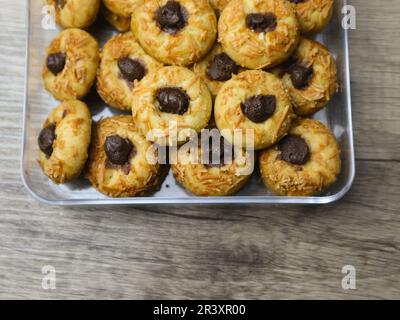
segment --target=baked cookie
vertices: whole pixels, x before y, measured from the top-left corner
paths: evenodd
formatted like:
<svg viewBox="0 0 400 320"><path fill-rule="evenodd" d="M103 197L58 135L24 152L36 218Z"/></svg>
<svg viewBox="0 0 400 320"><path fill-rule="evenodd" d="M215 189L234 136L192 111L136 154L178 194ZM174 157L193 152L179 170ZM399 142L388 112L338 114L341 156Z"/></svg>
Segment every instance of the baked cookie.
<svg viewBox="0 0 400 320"><path fill-rule="evenodd" d="M293 5L295 11L300 24L301 30L304 33L316 33L321 31L329 22L332 16L333 10L334 0L289 0Z"/></svg>
<svg viewBox="0 0 400 320"><path fill-rule="evenodd" d="M266 0L262 1L256 0L231 0L222 13L218 23L219 39L225 51L231 58L244 67L251 69L260 69L266 67L270 67L281 63L289 57L297 45L299 38L299 25L291 4L285 0Z"/></svg>
<svg viewBox="0 0 400 320"><path fill-rule="evenodd" d="M80 99L86 96L90 90L95 80L96 74L100 59L98 43L89 33L80 29L66 29L59 34L51 43L46 52L46 59L42 74L44 81L45 88L58 100L69 100Z"/></svg>
<svg viewBox="0 0 400 320"><path fill-rule="evenodd" d="M132 112L134 121L142 133L149 139L163 145L173 145L184 142L189 138L185 135L190 133L188 129L198 133L207 126L211 116L212 110L212 100L211 95L206 85L201 78L188 69L176 66L168 66L160 69L145 76L133 90L132 107Z"/></svg>
<svg viewBox="0 0 400 320"><path fill-rule="evenodd" d="M87 177L91 182L94 188L106 195L112 197L129 197L144 196L157 190L161 185L165 178L168 171L168 166L162 165L155 161L154 163L148 161L148 152L153 145L141 135L135 126L130 116L115 116L109 118L103 119L96 124L90 151L90 155L88 165Z"/></svg>
<svg viewBox="0 0 400 320"><path fill-rule="evenodd" d="M126 32L130 30L131 18L131 17L125 18L127 17L119 16L109 10L104 6L102 6L102 12L104 17L106 21L118 31L121 32Z"/></svg>
<svg viewBox="0 0 400 320"><path fill-rule="evenodd" d="M260 168L262 178L267 187L277 194L284 196L310 196L319 194L326 188L335 182L340 171L341 165L340 154L340 150L336 139L329 129L319 121L310 119L298 119L294 123L289 135L284 138L275 146L262 152L260 156Z"/></svg>
<svg viewBox="0 0 400 320"><path fill-rule="evenodd" d="M226 54L223 50L220 44L216 44L211 52L203 59L197 63L193 67L193 71L202 78L202 79L207 85L209 89L213 96L216 96L224 83L232 78L233 75L237 74L241 71L241 67Z"/></svg>
<svg viewBox="0 0 400 320"><path fill-rule="evenodd" d="M116 35L105 44L101 56L101 61L97 77L97 90L102 99L109 105L115 108L126 111L130 111L132 107L132 90L147 73L159 70L163 65L150 56L146 54L137 41L135 36L130 32Z"/></svg>
<svg viewBox="0 0 400 320"><path fill-rule="evenodd" d="M223 85L215 101L214 114L217 126L226 139L231 143L237 144L241 143L243 147L259 149L266 148L274 144L287 134L292 120L294 116L288 94L286 92L282 83L275 75L259 70L251 70L240 73L234 77ZM233 142L233 135L237 140L239 132L234 130L241 130L241 142L237 141Z"/></svg>
<svg viewBox="0 0 400 320"><path fill-rule="evenodd" d="M302 37L299 45L291 59L282 66L276 68L273 72L281 77L284 84L288 91L292 101L295 113L301 116L309 116L324 108L338 90L337 69L335 60L326 47L315 41Z"/></svg>
<svg viewBox="0 0 400 320"><path fill-rule="evenodd" d="M235 156L235 152L230 144L217 134L214 139L214 143L211 139L205 139L206 144L204 145L200 142L193 150L184 146L177 151L176 164L172 164L172 170L175 178L185 189L198 196L226 196L233 195L241 189L249 179L254 169L254 154L246 153ZM214 130L218 133L218 129Z"/></svg>
<svg viewBox="0 0 400 320"><path fill-rule="evenodd" d="M103 0L103 2L106 8L117 16L120 17L124 18L128 18L130 19L132 15L134 9L143 2L145 2L145 0Z"/></svg>
<svg viewBox="0 0 400 320"><path fill-rule="evenodd" d="M79 28L83 29L88 27L94 23L96 19L99 10L100 4L100 0L45 0L46 4L54 6L55 10L57 24L58 24L64 28Z"/></svg>
<svg viewBox="0 0 400 320"><path fill-rule="evenodd" d="M88 156L88 150L91 139L91 115L86 104L76 100L73 100L62 103L51 112L44 124L38 138L38 143L40 151L39 159L39 163L44 173L54 182L59 184L68 182L78 177L83 169Z"/></svg>
<svg viewBox="0 0 400 320"><path fill-rule="evenodd" d="M201 59L212 47L215 42L217 33L217 22L215 13L208 0L148 0L134 10L134 19L132 19L132 29L144 49L152 56L166 64L186 66L191 64Z"/></svg>

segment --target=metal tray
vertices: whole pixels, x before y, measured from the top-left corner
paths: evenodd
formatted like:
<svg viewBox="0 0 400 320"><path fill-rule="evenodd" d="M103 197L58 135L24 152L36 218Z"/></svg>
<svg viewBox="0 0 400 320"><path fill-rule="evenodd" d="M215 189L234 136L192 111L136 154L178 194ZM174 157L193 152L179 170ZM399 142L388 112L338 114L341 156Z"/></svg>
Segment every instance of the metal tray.
<svg viewBox="0 0 400 320"><path fill-rule="evenodd" d="M42 173L38 163L37 137L42 125L50 110L59 104L43 88L41 72L45 49L60 30L44 30L41 24L43 17L42 8L43 0L28 0L27 23L26 87L24 109L24 126L21 169L23 182L32 195L41 202L54 205L117 205L140 204L196 204L260 203L267 204L321 204L333 202L344 196L352 185L355 173L355 168L351 109L350 82L348 46L348 32L341 27L341 10L348 0L336 0L333 19L323 33L315 38L326 45L337 59L340 90L327 108L316 114L315 118L324 122L332 129L340 143L342 151L342 171L336 183L320 196L314 197L280 197L272 195L262 183L257 173L253 175L252 179L241 192L234 196L228 197L195 197L189 194L176 183L171 172L159 192L150 197L115 199L106 197L93 189L88 181L81 179L73 183L58 186L50 182ZM110 115L114 112L103 103L94 95L88 98L94 119ZM103 20L91 28L90 32L96 36L101 45L113 35L113 31Z"/></svg>

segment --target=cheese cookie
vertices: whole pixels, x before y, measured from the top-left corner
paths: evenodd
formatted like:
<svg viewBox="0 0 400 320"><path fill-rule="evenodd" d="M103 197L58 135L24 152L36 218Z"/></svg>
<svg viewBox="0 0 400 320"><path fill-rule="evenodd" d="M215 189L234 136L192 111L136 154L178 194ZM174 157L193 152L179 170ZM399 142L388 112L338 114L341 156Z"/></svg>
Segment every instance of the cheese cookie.
<svg viewBox="0 0 400 320"><path fill-rule="evenodd" d="M289 134L284 138L275 146L261 153L259 161L262 179L268 188L278 195L287 196L311 196L319 194L325 189L336 181L337 177L340 172L341 163L340 156L340 149L335 137L329 129L319 121L310 119L298 119L295 122Z"/></svg>
<svg viewBox="0 0 400 320"><path fill-rule="evenodd" d="M88 150L91 139L91 116L88 107L83 102L71 100L62 103L50 113L43 126L38 138L38 143L40 151L39 163L44 173L54 182L59 184L68 182L78 177L84 167L88 154Z"/></svg>

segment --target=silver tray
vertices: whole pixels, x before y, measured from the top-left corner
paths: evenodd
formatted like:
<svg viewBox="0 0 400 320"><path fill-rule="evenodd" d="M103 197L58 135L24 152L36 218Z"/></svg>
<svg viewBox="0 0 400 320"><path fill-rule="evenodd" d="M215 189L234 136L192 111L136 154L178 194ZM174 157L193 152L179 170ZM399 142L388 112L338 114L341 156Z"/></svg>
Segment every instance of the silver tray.
<svg viewBox="0 0 400 320"><path fill-rule="evenodd" d="M82 178L76 182L58 186L52 183L42 173L37 162L38 156L37 138L43 122L51 109L59 104L43 88L41 73L45 49L60 30L44 30L41 23L43 18L42 8L43 0L28 0L27 25L26 76L24 112L24 126L21 169L24 185L35 198L42 202L53 205L117 205L140 204L211 204L247 203L280 204L321 204L333 202L344 196L352 185L355 173L355 166L351 109L350 80L348 46L348 32L340 26L342 17L341 10L348 0L336 0L333 18L330 24L323 33L315 38L326 45L335 56L338 64L338 72L340 88L338 93L327 108L316 114L315 118L320 120L331 128L339 141L342 151L342 171L336 183L321 195L316 197L281 197L272 195L262 183L258 174L254 173L250 182L237 195L229 197L195 197L189 194L176 183L170 172L160 191L150 197L116 199L107 197L99 193L92 188L89 182ZM94 93L88 100L94 119L110 115L115 112L107 107ZM90 32L96 36L101 45L115 33L103 20L91 28Z"/></svg>

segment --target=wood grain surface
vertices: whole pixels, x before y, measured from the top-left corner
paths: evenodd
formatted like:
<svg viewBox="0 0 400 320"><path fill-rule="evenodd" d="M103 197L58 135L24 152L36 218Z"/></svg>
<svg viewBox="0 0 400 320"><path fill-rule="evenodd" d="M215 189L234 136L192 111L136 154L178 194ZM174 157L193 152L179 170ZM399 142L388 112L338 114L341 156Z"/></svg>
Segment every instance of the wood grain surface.
<svg viewBox="0 0 400 320"><path fill-rule="evenodd" d="M248 299L271 298L400 298L400 61L397 23L400 19L400 4L399 0L375 1L356 0L350 1L357 9L357 29L350 32L353 107L357 160L357 174L354 186L347 196L338 203L318 207L302 206L162 206L99 208L65 208L42 205L31 198L22 185L19 170L24 81L25 11L26 1L1 0L0 23L0 298L121 298L125 299L184 298L244 298ZM354 265L357 271L357 289L345 291L341 287L343 265ZM41 268L46 265L53 265L58 273L56 290L43 290Z"/></svg>

